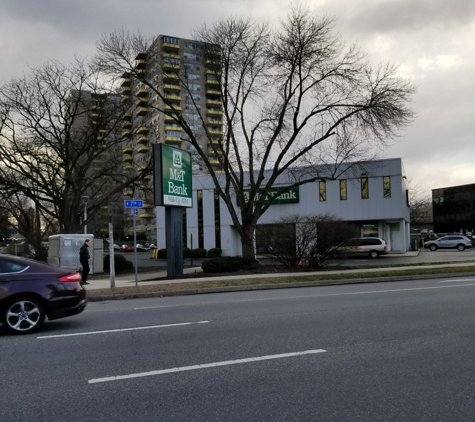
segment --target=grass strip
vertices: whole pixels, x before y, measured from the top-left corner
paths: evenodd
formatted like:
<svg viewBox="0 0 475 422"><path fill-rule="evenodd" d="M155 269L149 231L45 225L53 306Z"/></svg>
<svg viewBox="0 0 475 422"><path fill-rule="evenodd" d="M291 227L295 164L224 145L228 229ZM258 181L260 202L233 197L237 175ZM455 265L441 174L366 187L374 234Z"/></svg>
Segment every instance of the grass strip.
<svg viewBox="0 0 475 422"><path fill-rule="evenodd" d="M325 274L320 272L310 275L296 275L277 276L264 278L257 276L252 278L238 279L234 279L194 281L179 283L144 285L117 288L113 289L102 289L88 290L88 298L92 300L106 296L112 298L126 295L130 297L148 294L172 292L189 292L201 290L226 288L243 286L276 285L288 285L311 282L317 284L332 284L331 281L348 280L350 279L356 281L366 279L371 279L374 281L383 281L388 278L414 276L432 276L466 274L475 274L475 265L471 266L427 268L418 268L395 271L378 271L354 273L352 272L343 272L336 274Z"/></svg>

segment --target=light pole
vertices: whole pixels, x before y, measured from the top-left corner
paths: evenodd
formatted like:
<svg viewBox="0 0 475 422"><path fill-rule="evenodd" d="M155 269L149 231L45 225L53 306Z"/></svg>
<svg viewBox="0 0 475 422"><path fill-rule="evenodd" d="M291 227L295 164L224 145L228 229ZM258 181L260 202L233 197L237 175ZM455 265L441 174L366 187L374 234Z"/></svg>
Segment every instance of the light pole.
<svg viewBox="0 0 475 422"><path fill-rule="evenodd" d="M84 226L84 234L87 234L87 205L89 197L87 196L82 196L82 198L84 205L84 214L83 218Z"/></svg>

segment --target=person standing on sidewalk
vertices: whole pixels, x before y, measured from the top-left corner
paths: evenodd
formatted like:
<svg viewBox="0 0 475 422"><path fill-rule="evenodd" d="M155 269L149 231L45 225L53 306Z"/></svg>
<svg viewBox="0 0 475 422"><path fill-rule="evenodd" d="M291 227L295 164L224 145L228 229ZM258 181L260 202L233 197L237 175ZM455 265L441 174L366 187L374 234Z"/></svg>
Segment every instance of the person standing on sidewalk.
<svg viewBox="0 0 475 422"><path fill-rule="evenodd" d="M89 247L90 240L86 239L84 243L81 247L79 252L80 262L83 268L82 271L82 284L90 284L87 282L87 278L90 270L89 265L90 254L88 249Z"/></svg>

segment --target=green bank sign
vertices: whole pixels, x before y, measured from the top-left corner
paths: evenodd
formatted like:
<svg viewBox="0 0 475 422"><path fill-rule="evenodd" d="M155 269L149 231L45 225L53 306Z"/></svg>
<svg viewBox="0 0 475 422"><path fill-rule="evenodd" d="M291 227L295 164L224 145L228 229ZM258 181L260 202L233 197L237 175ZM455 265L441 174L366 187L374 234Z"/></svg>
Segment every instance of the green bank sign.
<svg viewBox="0 0 475 422"><path fill-rule="evenodd" d="M271 189L264 200L265 203L271 202L269 201L274 197L272 204L280 204L295 203L299 203L299 190L298 186L282 191L282 187L280 188L271 188ZM249 200L249 191L244 191L244 197L246 204ZM263 190L259 190L257 194L255 199L258 200L261 196ZM278 193L280 190L280 194Z"/></svg>
<svg viewBox="0 0 475 422"><path fill-rule="evenodd" d="M156 206L193 207L192 198L192 182L191 155L189 152L174 148L164 144L153 144L154 168L154 202Z"/></svg>

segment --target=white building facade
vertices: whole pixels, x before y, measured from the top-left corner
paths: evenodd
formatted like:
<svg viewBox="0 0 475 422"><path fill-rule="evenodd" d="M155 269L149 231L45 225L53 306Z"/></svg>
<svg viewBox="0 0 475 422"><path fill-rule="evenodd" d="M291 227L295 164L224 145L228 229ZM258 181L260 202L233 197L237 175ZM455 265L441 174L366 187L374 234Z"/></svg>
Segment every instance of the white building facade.
<svg viewBox="0 0 475 422"><path fill-rule="evenodd" d="M366 163L346 163L339 167L339 176L335 178L324 177L320 180L302 185L294 189L290 203L274 203L259 219L258 224L275 224L283 217L294 215L332 215L353 224L359 228L361 237L380 237L386 240L389 250L395 253L406 253L410 248L410 219L409 196L403 164L400 158L378 160ZM193 248L201 247L207 249L218 247L222 249L224 256L232 256L241 255L241 242L226 206L217 196L211 179L207 174L193 176L193 207L184 210L184 245ZM157 206L157 248L165 248L165 209ZM292 184L284 174L273 187L279 188Z"/></svg>

